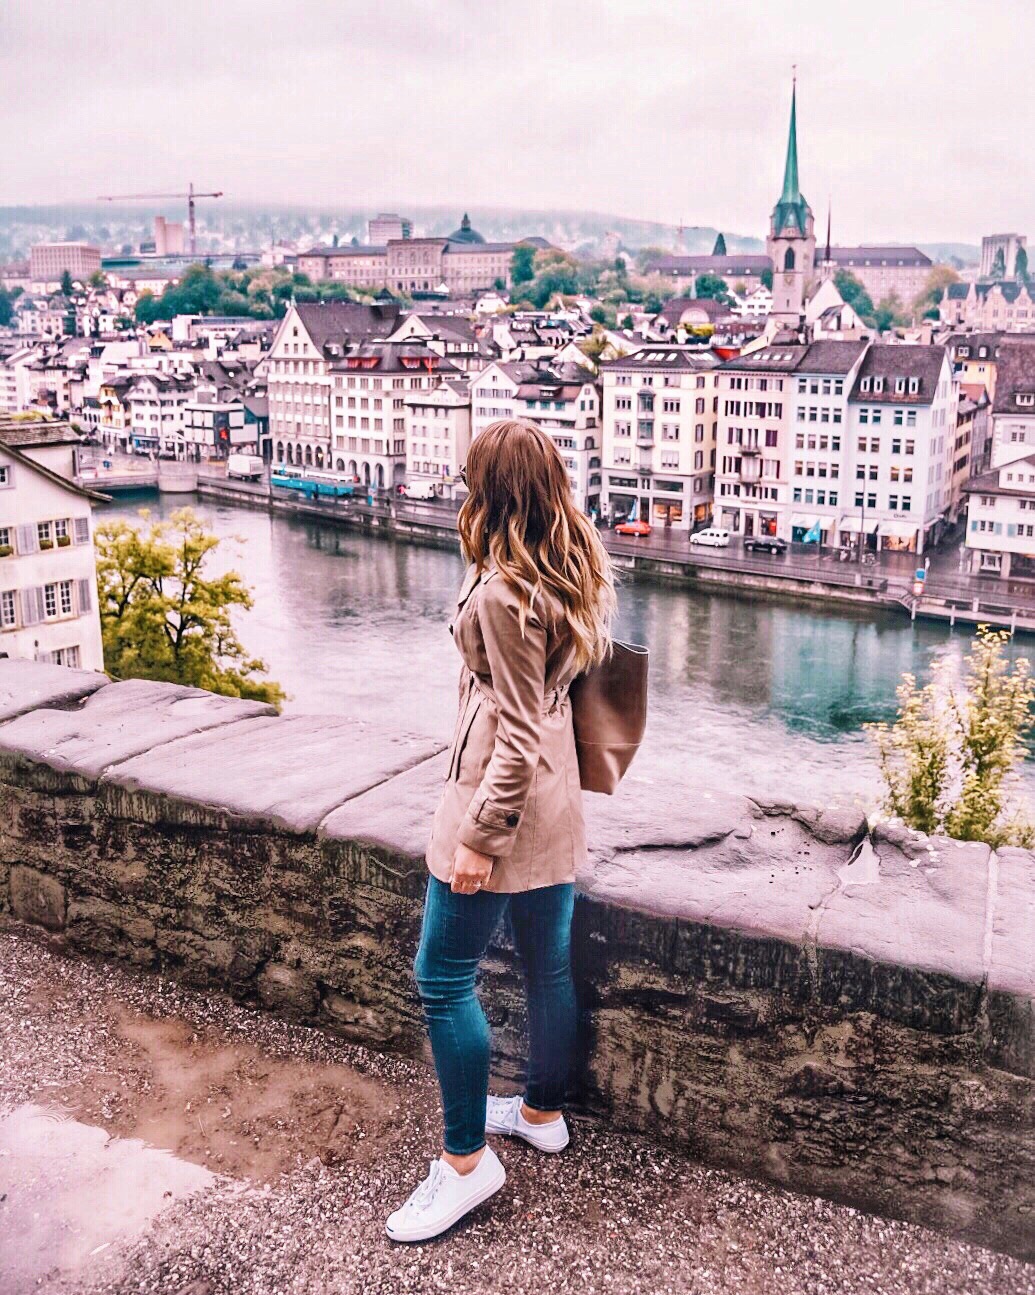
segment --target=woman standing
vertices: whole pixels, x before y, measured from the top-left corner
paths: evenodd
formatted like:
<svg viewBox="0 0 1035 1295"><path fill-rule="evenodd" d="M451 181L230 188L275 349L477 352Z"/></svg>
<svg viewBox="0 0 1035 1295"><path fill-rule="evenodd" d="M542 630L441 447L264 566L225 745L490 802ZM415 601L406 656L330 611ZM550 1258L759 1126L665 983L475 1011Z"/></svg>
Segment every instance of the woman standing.
<svg viewBox="0 0 1035 1295"><path fill-rule="evenodd" d="M485 1140L486 1133L516 1135L546 1153L564 1150L569 1138L561 1110L571 1067L577 1017L569 953L575 872L585 857L585 836L568 686L576 675L608 654L615 598L609 560L595 529L573 500L565 466L553 442L532 422L503 421L492 424L472 442L465 477L470 492L459 513L458 528L469 567L450 629L463 660L457 721L442 796L434 818L427 854L430 875L415 969L441 1089L445 1148L425 1179L386 1223L388 1235L396 1241L420 1241L440 1234L504 1185L505 1169ZM475 974L497 924L508 906L528 989L530 1052L525 1097L488 1097L490 1030L475 993Z"/></svg>

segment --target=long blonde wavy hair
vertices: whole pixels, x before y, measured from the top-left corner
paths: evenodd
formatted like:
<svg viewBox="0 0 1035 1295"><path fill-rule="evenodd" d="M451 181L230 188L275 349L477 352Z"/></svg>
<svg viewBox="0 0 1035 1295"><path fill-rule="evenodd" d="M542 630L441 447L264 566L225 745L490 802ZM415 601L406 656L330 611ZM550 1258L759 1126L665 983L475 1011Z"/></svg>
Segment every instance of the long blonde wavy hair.
<svg viewBox="0 0 1035 1295"><path fill-rule="evenodd" d="M610 560L592 523L575 504L564 462L552 440L532 421L502 419L491 424L473 440L467 457L466 474L469 495L459 511L458 528L465 556L481 570L491 562L517 593L522 631L534 597L544 590L557 597L574 642L576 668L580 671L603 660L610 651L616 600Z"/></svg>

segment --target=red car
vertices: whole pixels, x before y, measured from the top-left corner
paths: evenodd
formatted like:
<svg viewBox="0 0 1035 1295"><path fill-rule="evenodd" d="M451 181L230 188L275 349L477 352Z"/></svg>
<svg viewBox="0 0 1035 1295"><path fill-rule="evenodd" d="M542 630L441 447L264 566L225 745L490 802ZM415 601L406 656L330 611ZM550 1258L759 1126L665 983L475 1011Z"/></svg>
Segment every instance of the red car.
<svg viewBox="0 0 1035 1295"><path fill-rule="evenodd" d="M617 525L614 529L616 534L638 537L645 537L651 534L652 528L650 524L644 521L627 521Z"/></svg>

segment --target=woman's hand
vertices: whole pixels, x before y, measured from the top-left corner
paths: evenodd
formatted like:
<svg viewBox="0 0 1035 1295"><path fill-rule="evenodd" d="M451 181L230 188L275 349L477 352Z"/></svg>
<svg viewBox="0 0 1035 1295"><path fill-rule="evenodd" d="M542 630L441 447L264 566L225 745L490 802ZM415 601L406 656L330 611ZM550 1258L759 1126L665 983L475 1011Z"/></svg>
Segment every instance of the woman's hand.
<svg viewBox="0 0 1035 1295"><path fill-rule="evenodd" d="M450 880L452 892L464 894L476 894L490 878L493 864L492 856L482 854L460 842L456 848L453 859L453 866Z"/></svg>

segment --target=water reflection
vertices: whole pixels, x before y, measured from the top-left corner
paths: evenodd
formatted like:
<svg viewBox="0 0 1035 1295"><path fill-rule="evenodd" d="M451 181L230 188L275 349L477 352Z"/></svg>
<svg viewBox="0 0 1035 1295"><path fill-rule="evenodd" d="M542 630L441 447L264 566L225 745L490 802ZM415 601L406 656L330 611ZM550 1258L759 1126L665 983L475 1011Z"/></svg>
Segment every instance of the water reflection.
<svg viewBox="0 0 1035 1295"><path fill-rule="evenodd" d="M960 656L969 636L890 614L876 617L629 583L621 588L620 634L651 647L651 724L635 773L646 782L663 770L677 770L689 785L734 785L825 800L834 795L872 799L877 774L862 724L893 715L897 681L904 670L923 675L940 655ZM352 713L449 735L459 663L445 626L463 570L460 557L450 552L387 542L324 526L218 505L199 505L196 509L211 529L228 540L219 555L224 565L237 567L254 590L255 607L241 617L241 635L249 651L265 657L271 673L290 693L289 710ZM1027 788L1035 788L1035 768L1029 764L1024 773ZM136 505L117 505L108 511L133 515ZM166 515L175 505L163 500L153 512Z"/></svg>

